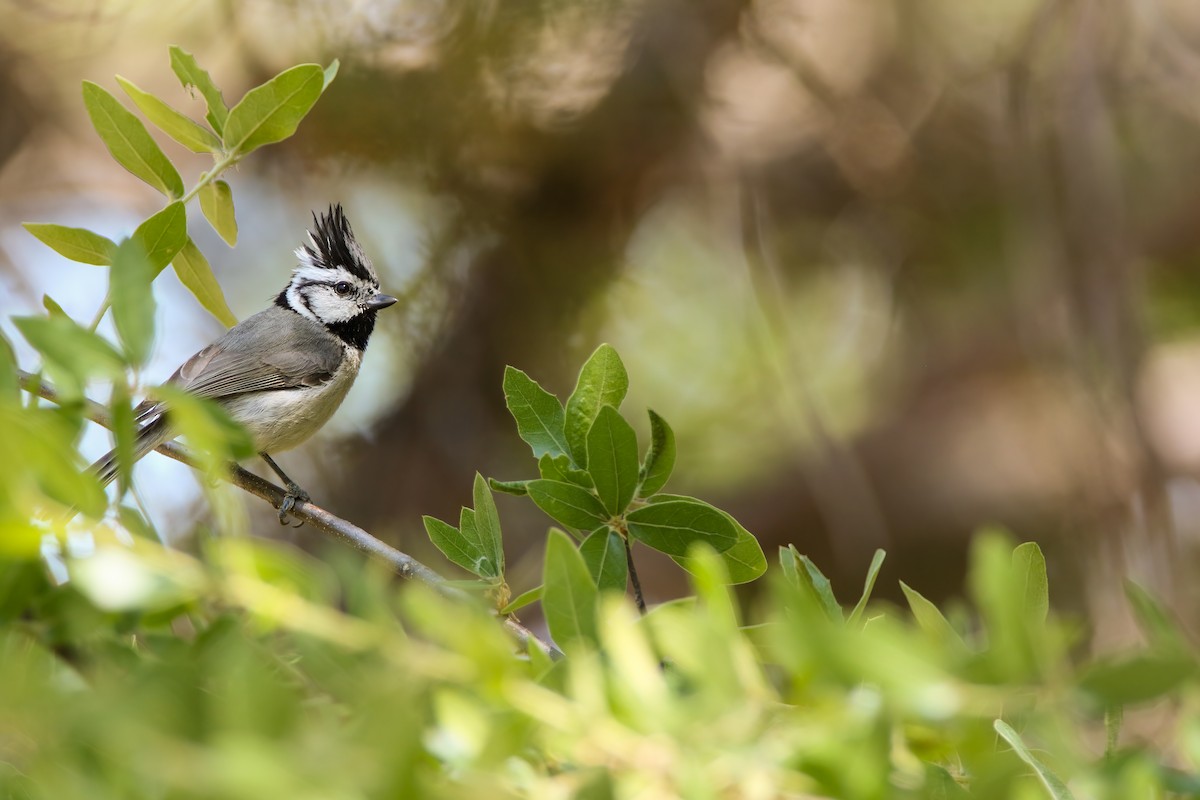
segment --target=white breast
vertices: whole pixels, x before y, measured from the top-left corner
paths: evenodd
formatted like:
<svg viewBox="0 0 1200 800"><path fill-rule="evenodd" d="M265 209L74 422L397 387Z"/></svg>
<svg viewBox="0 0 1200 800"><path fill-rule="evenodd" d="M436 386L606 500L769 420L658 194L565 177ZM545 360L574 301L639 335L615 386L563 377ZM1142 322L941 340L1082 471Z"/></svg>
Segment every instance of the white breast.
<svg viewBox="0 0 1200 800"><path fill-rule="evenodd" d="M294 389L249 393L224 402L225 407L235 419L246 427L259 451L269 453L279 452L293 448L305 441L324 425L340 405L357 376L362 356L355 348L347 347L343 361L330 380L316 387L302 387Z"/></svg>

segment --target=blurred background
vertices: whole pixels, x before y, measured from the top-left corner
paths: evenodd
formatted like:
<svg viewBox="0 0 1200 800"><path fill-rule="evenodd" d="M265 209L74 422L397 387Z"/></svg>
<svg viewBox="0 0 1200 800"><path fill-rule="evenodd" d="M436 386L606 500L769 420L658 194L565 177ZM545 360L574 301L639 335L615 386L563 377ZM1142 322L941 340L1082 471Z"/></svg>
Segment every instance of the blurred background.
<svg viewBox="0 0 1200 800"><path fill-rule="evenodd" d="M200 116L169 70L168 44L190 49L234 103L247 88L298 62L341 60L341 73L293 139L255 154L231 176L242 237L230 250L195 212L190 224L240 319L262 308L286 281L311 211L341 201L400 306L383 314L356 389L320 438L281 460L322 505L451 574L425 541L420 514L456 519L475 470L506 480L532 477L535 467L506 412L500 387L504 364L515 364L565 399L581 361L603 340L617 346L633 384L624 408L647 442L644 408L652 407L676 427L681 459L669 490L701 496L732 512L772 552L789 541L813 557L852 600L876 546L890 553L880 592L902 579L936 600L959 594L970 535L998 523L1047 548L1056 602L1098 620L1093 642L1118 644L1129 636L1119 578L1147 583L1196 623L1200 483L1200 6L1189 0L538 0L270 0L176 4L104 0L0 2L0 330L19 343L8 315L40 312L44 293L88 321L104 292L105 271L62 260L19 228L25 219L91 227L112 237L128 234L162 199L113 163L86 121L78 85L85 78L116 92L114 72ZM148 385L222 332L167 271L157 283L159 336ZM139 466L138 482L157 527L183 538L208 512L188 471L153 455ZM536 584L547 519L523 499L500 497L514 590ZM683 592L684 574L645 555L642 582L652 600ZM278 532L271 509L249 506L255 530L316 546L305 530ZM208 164L158 136L191 183ZM108 448L106 434L93 430L82 445L90 458Z"/></svg>

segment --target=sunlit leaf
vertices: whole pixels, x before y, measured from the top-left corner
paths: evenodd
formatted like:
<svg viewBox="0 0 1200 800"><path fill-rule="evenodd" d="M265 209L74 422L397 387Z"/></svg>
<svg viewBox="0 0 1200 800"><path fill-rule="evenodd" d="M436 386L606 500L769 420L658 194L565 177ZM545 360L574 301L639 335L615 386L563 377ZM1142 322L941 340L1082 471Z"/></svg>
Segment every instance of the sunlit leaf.
<svg viewBox="0 0 1200 800"><path fill-rule="evenodd" d="M171 67L185 89L194 88L199 91L205 100L208 109L206 117L212 128L219 135L223 130L228 111L221 93L207 72L199 66L192 54L177 46L170 46Z"/></svg>
<svg viewBox="0 0 1200 800"><path fill-rule="evenodd" d="M722 561L732 584L748 583L758 578L767 571L767 562L761 546L756 537L725 513L737 531L737 540L730 548L718 554ZM671 556L673 560L688 572L694 572L694 566L688 557Z"/></svg>
<svg viewBox="0 0 1200 800"><path fill-rule="evenodd" d="M511 614L541 599L543 592L543 586L540 585L522 593L513 599L500 609L501 614Z"/></svg>
<svg viewBox="0 0 1200 800"><path fill-rule="evenodd" d="M966 643L941 612L936 605L901 580L900 585L915 619L919 627L927 634L938 641L949 644L956 649L963 651L967 649Z"/></svg>
<svg viewBox="0 0 1200 800"><path fill-rule="evenodd" d="M120 354L103 338L81 327L69 318L56 316L47 318L39 317L15 317L12 321L25 338L45 359L46 368L61 389L76 394L88 379L96 377L119 378L123 376L124 362Z"/></svg>
<svg viewBox="0 0 1200 800"><path fill-rule="evenodd" d="M175 109L156 96L141 89L128 80L118 75L116 81L139 109L152 123L178 143L197 153L219 153L222 148L221 140L211 131Z"/></svg>
<svg viewBox="0 0 1200 800"><path fill-rule="evenodd" d="M596 417L605 404L619 410L628 388L628 377L624 366L615 349L607 344L601 344L589 358L581 370L574 390L568 399L565 410L564 430L569 453L578 467L587 467L587 435Z"/></svg>
<svg viewBox="0 0 1200 800"><path fill-rule="evenodd" d="M598 591L579 552L564 532L552 528L548 537L544 562L542 604L546 622L551 634L560 647L566 647L575 642L582 641L595 644L597 640L596 605Z"/></svg>
<svg viewBox="0 0 1200 800"><path fill-rule="evenodd" d="M481 474L476 473L473 486L473 499L475 515L475 522L480 544L484 555L493 567L494 572L488 577L497 577L502 575L504 570L504 556L500 523L493 497L486 481Z"/></svg>
<svg viewBox="0 0 1200 800"><path fill-rule="evenodd" d="M68 259L81 263L102 266L110 265L117 246L116 243L105 237L83 228L76 228L52 224L23 222L23 227L41 241Z"/></svg>
<svg viewBox="0 0 1200 800"><path fill-rule="evenodd" d="M998 719L994 721L994 729L1013 749L1021 760L1033 769L1038 778L1053 800L1073 800L1073 796L1064 782L1039 760L1032 753L1024 743L1019 734L1010 726L1002 720Z"/></svg>
<svg viewBox="0 0 1200 800"><path fill-rule="evenodd" d="M318 99L324 86L325 72L319 65L305 64L288 69L261 85L252 89L230 110L224 126L223 141L227 151L244 155L263 145L274 143L290 137Z"/></svg>
<svg viewBox="0 0 1200 800"><path fill-rule="evenodd" d="M109 405L111 416L113 436L117 459L119 495L124 495L129 488L132 468L134 461L136 427L132 401L128 387L121 380L113 384L113 393Z"/></svg>
<svg viewBox="0 0 1200 800"><path fill-rule="evenodd" d="M639 496L646 497L659 491L665 485L673 470L676 458L676 448L674 432L663 418L653 411L649 410L651 441L647 454L641 468L641 480L638 492Z"/></svg>
<svg viewBox="0 0 1200 800"><path fill-rule="evenodd" d="M227 303L222 290L213 273L209 263L190 237L189 237L172 262L176 275L180 281L197 299L204 308L226 326L231 327L237 324L237 320Z"/></svg>
<svg viewBox="0 0 1200 800"><path fill-rule="evenodd" d="M203 214L213 228L230 247L236 246L238 236L238 230L231 188L224 180L217 180L205 185L199 193L199 200Z"/></svg>
<svg viewBox="0 0 1200 800"><path fill-rule="evenodd" d="M636 435L633 429L612 406L606 405L600 409L587 435L587 458L588 470L602 504L611 516L617 516L627 508L637 487L639 467Z"/></svg>
<svg viewBox="0 0 1200 800"><path fill-rule="evenodd" d="M564 431L564 411L560 402L521 370L508 366L504 371L503 388L506 404L517 425L519 437L531 446L534 456L540 458L547 454L562 455L568 453Z"/></svg>
<svg viewBox="0 0 1200 800"><path fill-rule="evenodd" d="M155 277L171 262L186 244L188 240L186 217L186 212L182 202L177 201L170 204L141 223L134 232L131 238L140 245Z"/></svg>
<svg viewBox="0 0 1200 800"><path fill-rule="evenodd" d="M149 356L154 336L156 306L152 290L152 284L155 273L139 242L127 239L119 246L110 269L109 296L112 306L113 321L129 362L135 365L142 365Z"/></svg>
<svg viewBox="0 0 1200 800"><path fill-rule="evenodd" d="M1195 657L1189 653L1174 650L1166 653L1143 653L1120 659L1100 661L1089 666L1080 680L1080 689L1095 697L1100 704L1107 707L1139 704L1159 699L1186 681L1195 678L1200 672Z"/></svg>
<svg viewBox="0 0 1200 800"><path fill-rule="evenodd" d="M1015 548L1012 554L1013 567L1016 578L1022 589L1023 605L1030 619L1040 622L1046 621L1049 608L1048 585L1045 560L1040 548L1035 542L1026 542Z"/></svg>
<svg viewBox="0 0 1200 800"><path fill-rule="evenodd" d="M858 625L865 611L874 587L879 572L885 559L886 553L881 549L876 549L865 580L863 592L847 620L850 625Z"/></svg>
<svg viewBox="0 0 1200 800"><path fill-rule="evenodd" d="M157 145L140 120L129 111L112 95L95 83L83 81L83 101L94 127L115 160L131 173L171 198L180 198L184 191L182 179L174 166Z"/></svg>

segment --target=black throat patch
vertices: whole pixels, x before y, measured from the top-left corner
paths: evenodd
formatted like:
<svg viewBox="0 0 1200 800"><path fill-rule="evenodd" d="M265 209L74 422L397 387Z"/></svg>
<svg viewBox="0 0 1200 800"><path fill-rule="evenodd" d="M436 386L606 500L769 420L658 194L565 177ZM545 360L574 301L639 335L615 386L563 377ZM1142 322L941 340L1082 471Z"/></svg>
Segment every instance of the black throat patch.
<svg viewBox="0 0 1200 800"><path fill-rule="evenodd" d="M367 310L346 321L337 323L326 323L325 327L344 342L360 351L364 351L375 325L377 311L373 310Z"/></svg>

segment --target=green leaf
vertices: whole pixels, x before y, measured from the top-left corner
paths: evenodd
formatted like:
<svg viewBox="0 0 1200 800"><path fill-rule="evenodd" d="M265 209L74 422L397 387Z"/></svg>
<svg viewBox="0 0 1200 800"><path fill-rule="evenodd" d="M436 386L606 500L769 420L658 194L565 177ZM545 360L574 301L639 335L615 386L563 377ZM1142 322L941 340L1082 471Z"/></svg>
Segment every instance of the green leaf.
<svg viewBox="0 0 1200 800"><path fill-rule="evenodd" d="M217 180L204 186L199 193L199 199L202 212L212 227L231 248L237 245L238 229L231 189L225 181Z"/></svg>
<svg viewBox="0 0 1200 800"><path fill-rule="evenodd" d="M1018 733L1010 726L1002 720L998 719L994 721L994 728L999 735L1007 741L1021 760L1034 770L1037 776L1053 800L1073 800L1073 796L1063 781L1030 752Z"/></svg>
<svg viewBox="0 0 1200 800"><path fill-rule="evenodd" d="M503 379L503 388L506 404L517 425L518 433L521 439L531 446L534 456L540 459L546 455L556 456L568 454L564 430L564 412L561 404L555 396L548 392L521 370L507 365Z"/></svg>
<svg viewBox="0 0 1200 800"><path fill-rule="evenodd" d="M665 485L671 474L676 460L676 445L673 431L664 419L652 410L648 410L651 432L651 443L641 469L641 481L638 491L639 496L646 497L657 492Z"/></svg>
<svg viewBox="0 0 1200 800"><path fill-rule="evenodd" d="M20 474L30 476L42 494L65 507L74 507L91 518L98 519L103 515L107 506L106 495L92 471L81 469L75 462L78 454L74 446L76 427L57 410L42 408L24 409L14 405L0 405L0 429L6 433L0 438L0 464L19 465ZM0 536L0 546L10 547L12 543ZM14 526L5 527L5 536L9 536Z"/></svg>
<svg viewBox="0 0 1200 800"><path fill-rule="evenodd" d="M936 640L949 645L955 649L964 652L968 649L966 643L941 612L936 605L901 580L900 585L918 625L924 632Z"/></svg>
<svg viewBox="0 0 1200 800"><path fill-rule="evenodd" d="M767 566L765 555L757 538L727 514L721 512L732 522L737 532L737 539L733 546L719 554L732 584L741 584L753 581L766 572ZM694 574L695 568L689 557L672 556L673 560L684 569Z"/></svg>
<svg viewBox="0 0 1200 800"><path fill-rule="evenodd" d="M623 592L627 589L628 569L625 545L620 535L605 526L591 533L579 547L579 551L598 590L614 590Z"/></svg>
<svg viewBox="0 0 1200 800"><path fill-rule="evenodd" d="M334 59L329 66L324 69L323 76L322 93L331 84L336 77L339 71L340 63L338 59Z"/></svg>
<svg viewBox="0 0 1200 800"><path fill-rule="evenodd" d="M609 344L602 344L589 358L580 371L576 386L567 402L565 412L564 429L568 450L577 466L587 468L587 434L604 404L618 410L628 390L628 377L624 366L616 351Z"/></svg>
<svg viewBox="0 0 1200 800"><path fill-rule="evenodd" d="M112 306L113 321L129 362L134 365L143 365L149 356L154 336L156 306L152 290L154 272L139 242L127 239L118 247L110 271L109 296Z"/></svg>
<svg viewBox="0 0 1200 800"><path fill-rule="evenodd" d="M197 451L203 469L211 475L222 475L229 461L237 461L256 455L257 451L249 435L241 425L234 421L220 404L194 395L168 383L152 388L150 395L164 402L169 407L173 426L177 426L183 436Z"/></svg>
<svg viewBox="0 0 1200 800"><path fill-rule="evenodd" d="M111 413L114 442L117 457L119 494L123 496L129 488L135 449L136 425L129 389L124 382L116 381L113 386L113 393L109 404Z"/></svg>
<svg viewBox="0 0 1200 800"><path fill-rule="evenodd" d="M693 542L703 541L719 553L729 550L737 541L738 535L734 526L724 514L711 506L694 500L674 500L648 505L626 514L629 535L655 549L672 556L686 557Z"/></svg>
<svg viewBox="0 0 1200 800"><path fill-rule="evenodd" d="M1012 560L1015 577L1022 588L1022 605L1029 618L1038 622L1046 622L1049 607L1048 584L1045 559L1039 546L1034 542L1026 542L1015 548L1012 554Z"/></svg>
<svg viewBox="0 0 1200 800"><path fill-rule="evenodd" d="M878 575L886 556L885 552L881 549L877 549L870 564L861 597L848 617L848 623L853 626L858 624L864 613Z"/></svg>
<svg viewBox="0 0 1200 800"><path fill-rule="evenodd" d="M139 225L131 237L141 248L152 270L152 277L156 277L176 256L186 244L188 240L186 214L183 203L178 201L171 203Z"/></svg>
<svg viewBox="0 0 1200 800"><path fill-rule="evenodd" d="M633 498L638 482L638 451L636 435L633 429L611 405L604 405L592 425L587 438L587 457L588 469L600 500L611 516L616 516L624 512Z"/></svg>
<svg viewBox="0 0 1200 800"><path fill-rule="evenodd" d="M42 300L43 306L51 317L70 317L58 302L53 299L49 294L44 294Z"/></svg>
<svg viewBox="0 0 1200 800"><path fill-rule="evenodd" d="M184 186L178 171L157 145L140 120L129 111L112 95L95 83L83 81L83 96L85 107L97 132L115 160L128 171L169 197L178 198L184 194Z"/></svg>
<svg viewBox="0 0 1200 800"><path fill-rule="evenodd" d="M178 143L197 153L220 153L222 149L221 140L212 132L150 93L144 91L128 80L118 75L116 79L119 85L142 112L152 123Z"/></svg>
<svg viewBox="0 0 1200 800"><path fill-rule="evenodd" d="M190 53L177 46L170 46L170 55L171 67L185 89L195 87L205 99L208 111L206 118L214 131L221 135L229 112L220 91L205 70L201 68Z"/></svg>
<svg viewBox="0 0 1200 800"><path fill-rule="evenodd" d="M598 592L582 556L564 532L552 528L548 537L544 564L542 605L547 625L553 638L559 646L565 648L578 641L597 644L596 614L595 610Z"/></svg>
<svg viewBox="0 0 1200 800"><path fill-rule="evenodd" d="M71 395L77 396L87 380L94 377L123 378L124 362L120 354L100 336L83 328L67 317L14 317L13 322L28 342L43 356L47 370L60 388Z"/></svg>
<svg viewBox="0 0 1200 800"><path fill-rule="evenodd" d="M521 609L537 601L542 599L543 591L543 586L540 585L522 593L505 605L498 613L505 615L512 614Z"/></svg>
<svg viewBox="0 0 1200 800"><path fill-rule="evenodd" d="M427 534L432 542L450 561L479 576L486 577L482 564L483 554L478 550L477 543L463 534L460 530L439 519L429 516L422 517Z"/></svg>
<svg viewBox="0 0 1200 800"><path fill-rule="evenodd" d="M20 382L17 375L17 361L11 344L5 336L0 331L0 407L7 405L18 406L20 401Z"/></svg>
<svg viewBox="0 0 1200 800"><path fill-rule="evenodd" d="M1151 645L1165 649L1186 648L1186 638L1182 632L1178 622L1164 606L1144 588L1132 581L1125 581L1125 593L1131 609L1139 627Z"/></svg>
<svg viewBox="0 0 1200 800"><path fill-rule="evenodd" d="M64 257L80 263L102 266L110 265L117 246L113 241L89 230L52 224L27 222L22 225L31 234Z"/></svg>
<svg viewBox="0 0 1200 800"><path fill-rule="evenodd" d="M261 147L290 137L318 99L324 86L325 72L318 64L304 64L286 70L265 83L250 90L230 111L224 127L223 139L227 152L243 155Z"/></svg>
<svg viewBox="0 0 1200 800"><path fill-rule="evenodd" d="M189 237L172 261L175 273L180 281L197 299L204 308L226 326L231 327L237 324L237 320L227 303L222 290L213 273L210 264L196 245Z"/></svg>
<svg viewBox="0 0 1200 800"><path fill-rule="evenodd" d="M473 498L476 528L484 554L495 568L494 577L502 576L504 569L504 557L501 530L498 514L491 492L486 481L481 474L477 472L473 483Z"/></svg>
<svg viewBox="0 0 1200 800"><path fill-rule="evenodd" d="M796 553L794 546L790 546L794 552L799 563L804 568L797 571L802 583L806 583L814 592L827 616L835 622L844 622L844 613L832 590L831 583L811 559L806 556Z"/></svg>
<svg viewBox="0 0 1200 800"><path fill-rule="evenodd" d="M589 530L607 522L608 516L600 501L591 493L585 489L574 484L558 481L540 479L531 481L528 485L529 496L535 504L552 518L562 524L570 527Z"/></svg>
<svg viewBox="0 0 1200 800"><path fill-rule="evenodd" d="M925 763L925 793L921 797L926 797L930 800L970 800L971 796L945 768L934 764Z"/></svg>
<svg viewBox="0 0 1200 800"><path fill-rule="evenodd" d="M1164 653L1142 653L1119 660L1109 660L1097 662L1088 667L1080 682L1080 688L1095 697L1100 704L1107 707L1131 705L1152 701L1164 696L1186 681L1195 677L1198 672L1196 660L1189 654L1178 650Z"/></svg>
<svg viewBox="0 0 1200 800"><path fill-rule="evenodd" d="M580 470L571 466L570 456L564 455L557 455L545 454L538 460L539 472L542 478L570 483L580 486L590 491L595 488L591 475L585 470Z"/></svg>
<svg viewBox="0 0 1200 800"><path fill-rule="evenodd" d="M490 477L487 482L492 490L516 496L524 496L528 494L528 480L510 481L501 481Z"/></svg>
<svg viewBox="0 0 1200 800"><path fill-rule="evenodd" d="M787 547L779 546L779 559L781 570L786 580L792 585L798 588L802 586L799 574L799 555L794 546L789 544Z"/></svg>

